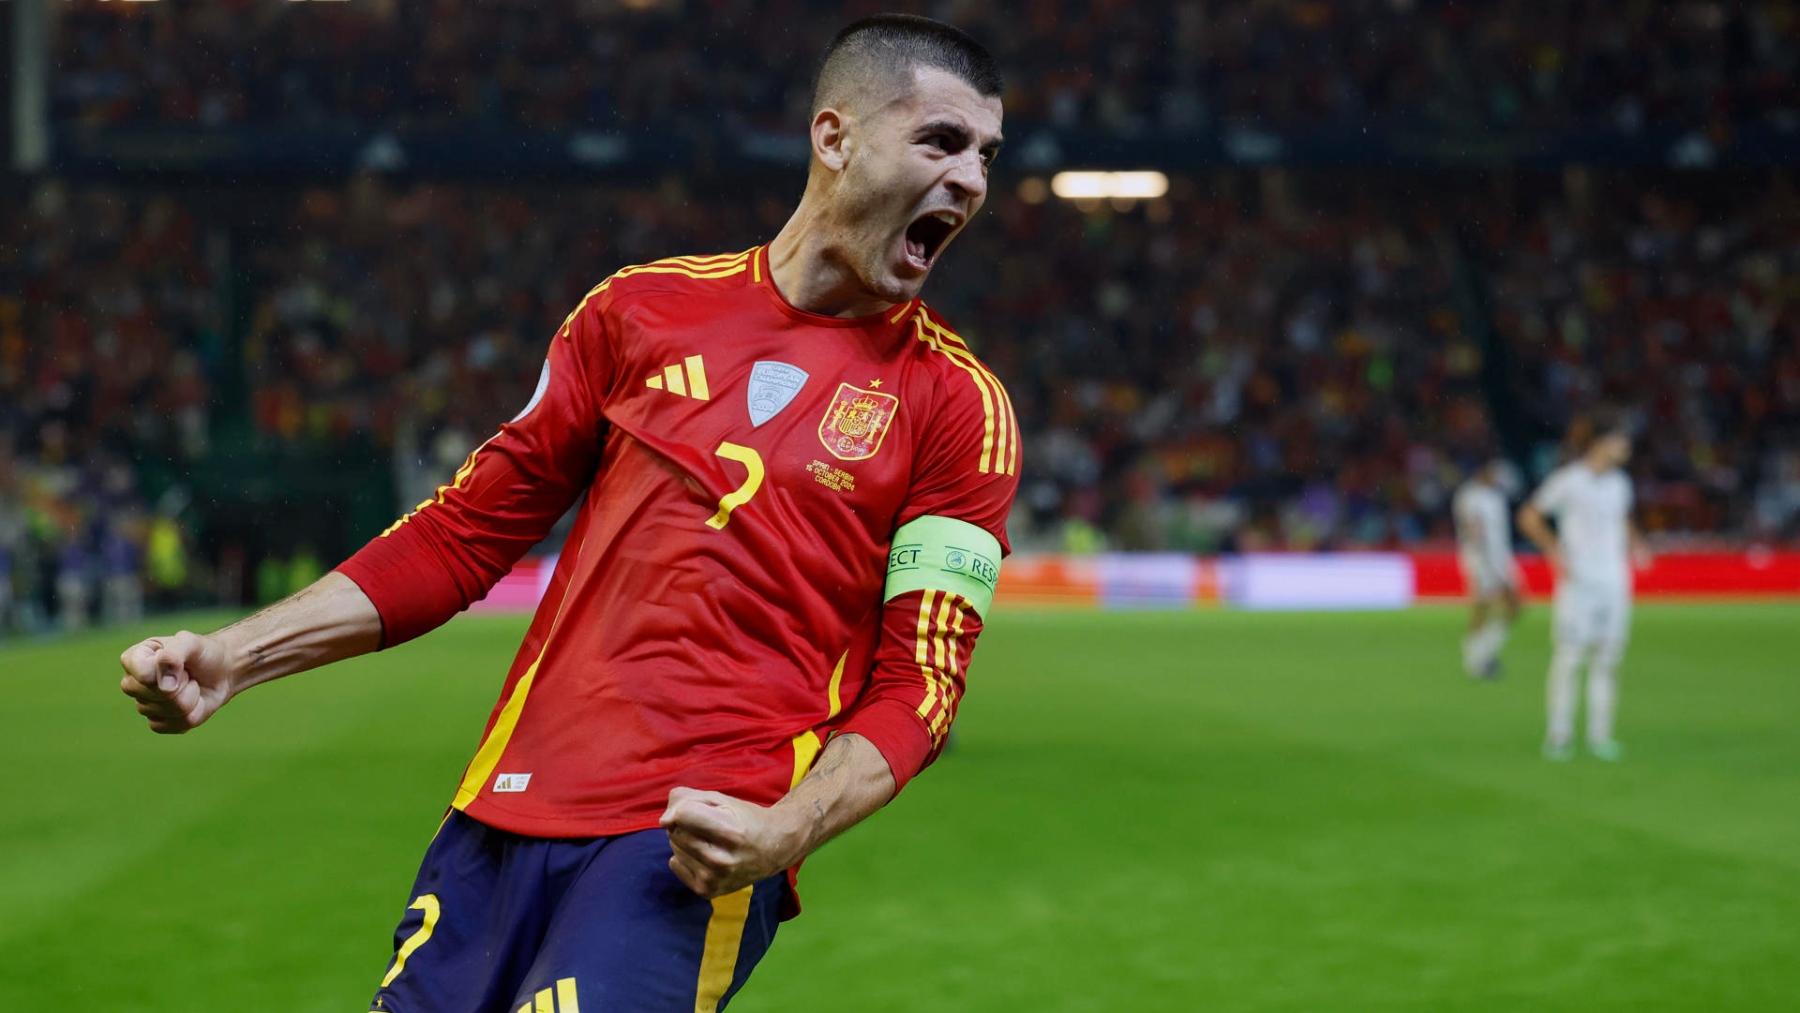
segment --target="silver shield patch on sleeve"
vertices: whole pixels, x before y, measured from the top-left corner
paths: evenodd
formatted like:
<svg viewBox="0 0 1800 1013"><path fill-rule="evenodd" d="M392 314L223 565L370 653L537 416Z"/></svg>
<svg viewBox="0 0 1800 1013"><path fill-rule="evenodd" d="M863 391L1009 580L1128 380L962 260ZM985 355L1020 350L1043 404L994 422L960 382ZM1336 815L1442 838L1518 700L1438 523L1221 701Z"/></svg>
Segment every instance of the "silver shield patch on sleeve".
<svg viewBox="0 0 1800 1013"><path fill-rule="evenodd" d="M809 373L797 367L776 361L756 361L753 366L747 393L749 414L754 427L759 427L787 407L795 398L809 378Z"/></svg>

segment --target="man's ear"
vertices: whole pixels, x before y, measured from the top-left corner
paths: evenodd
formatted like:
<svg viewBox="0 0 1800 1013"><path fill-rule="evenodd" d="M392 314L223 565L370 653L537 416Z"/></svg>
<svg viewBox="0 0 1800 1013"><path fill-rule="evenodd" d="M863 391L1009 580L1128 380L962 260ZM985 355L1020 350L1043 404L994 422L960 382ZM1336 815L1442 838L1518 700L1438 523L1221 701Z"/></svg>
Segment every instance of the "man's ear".
<svg viewBox="0 0 1800 1013"><path fill-rule="evenodd" d="M841 172L847 164L851 145L849 134L853 128L854 120L850 115L828 107L819 111L814 118L811 128L811 142L813 155L824 167L833 172Z"/></svg>

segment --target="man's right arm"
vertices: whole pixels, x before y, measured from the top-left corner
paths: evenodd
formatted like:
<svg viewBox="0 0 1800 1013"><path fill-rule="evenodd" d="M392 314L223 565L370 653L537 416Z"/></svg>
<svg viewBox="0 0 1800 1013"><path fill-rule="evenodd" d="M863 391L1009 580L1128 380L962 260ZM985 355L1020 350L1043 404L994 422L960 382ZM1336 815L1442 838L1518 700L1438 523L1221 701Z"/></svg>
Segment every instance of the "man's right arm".
<svg viewBox="0 0 1800 1013"><path fill-rule="evenodd" d="M349 578L334 572L295 594L239 622L205 636L183 631L172 636L150 638L126 650L119 659L126 673L120 684L123 692L137 701L137 709L156 733L180 734L202 723L239 692L257 684L376 650L380 643L382 620L370 600Z"/></svg>
<svg viewBox="0 0 1800 1013"><path fill-rule="evenodd" d="M1561 547L1547 520L1547 513L1556 510L1560 502L1562 488L1558 475L1553 475L1535 495L1520 507L1516 519L1519 531L1536 546L1557 573L1562 572L1563 562Z"/></svg>
<svg viewBox="0 0 1800 1013"><path fill-rule="evenodd" d="M536 393L527 408L472 454L448 484L319 582L235 625L205 636L187 632L145 640L120 656L127 674L121 685L156 732L179 733L201 724L240 691L262 682L404 642L437 627L483 596L591 485L599 461L604 430L599 400L610 387L612 354L595 311L587 311L596 289L560 328L551 345Z"/></svg>
<svg viewBox="0 0 1800 1013"><path fill-rule="evenodd" d="M472 453L447 484L338 567L338 572L357 583L382 617L382 648L395 646L431 631L485 595L591 486L600 460L606 424L600 407L613 382L612 348L598 310L590 305L601 290L595 289L553 339L536 392L526 409Z"/></svg>

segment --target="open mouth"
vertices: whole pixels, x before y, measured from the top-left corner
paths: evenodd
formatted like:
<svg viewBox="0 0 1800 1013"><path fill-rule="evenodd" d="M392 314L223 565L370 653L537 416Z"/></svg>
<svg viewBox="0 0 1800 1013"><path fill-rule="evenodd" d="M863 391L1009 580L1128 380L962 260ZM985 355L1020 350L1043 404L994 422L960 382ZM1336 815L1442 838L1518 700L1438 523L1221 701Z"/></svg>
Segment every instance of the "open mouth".
<svg viewBox="0 0 1800 1013"><path fill-rule="evenodd" d="M914 221L907 227L904 238L906 259L915 267L921 270L928 270L944 246L961 224L961 218L949 211L936 211L922 216Z"/></svg>

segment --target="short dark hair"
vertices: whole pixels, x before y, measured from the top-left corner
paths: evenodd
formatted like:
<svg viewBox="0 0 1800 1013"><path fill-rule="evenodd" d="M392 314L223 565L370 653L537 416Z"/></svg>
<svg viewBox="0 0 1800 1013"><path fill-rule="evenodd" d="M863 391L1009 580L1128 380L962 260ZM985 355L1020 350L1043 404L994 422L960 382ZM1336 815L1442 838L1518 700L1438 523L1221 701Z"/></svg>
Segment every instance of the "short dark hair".
<svg viewBox="0 0 1800 1013"><path fill-rule="evenodd" d="M987 50L961 29L926 17L890 13L865 17L840 30L823 53L816 74L812 101L813 113L842 101L846 90L875 76L895 78L916 67L936 68L955 75L984 96L1001 96L1005 84L997 62Z"/></svg>
<svg viewBox="0 0 1800 1013"><path fill-rule="evenodd" d="M1576 417L1570 427L1567 442L1573 452L1579 454L1584 452L1602 437L1616 434L1631 437L1634 427L1634 417L1628 409L1618 404L1604 403L1589 409Z"/></svg>

